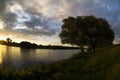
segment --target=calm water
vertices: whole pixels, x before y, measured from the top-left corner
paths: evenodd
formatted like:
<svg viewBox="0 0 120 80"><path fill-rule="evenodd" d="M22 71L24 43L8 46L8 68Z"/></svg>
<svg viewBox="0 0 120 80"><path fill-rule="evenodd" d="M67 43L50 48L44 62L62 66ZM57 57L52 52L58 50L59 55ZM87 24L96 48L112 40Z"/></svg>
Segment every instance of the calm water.
<svg viewBox="0 0 120 80"><path fill-rule="evenodd" d="M6 67L11 66L17 69L20 68L25 68L31 66L35 66L41 63L48 63L57 61L66 59L70 57L74 54L78 52L80 50L59 50L43 49L22 49L18 47L12 47L0 45L0 64L2 67Z"/></svg>

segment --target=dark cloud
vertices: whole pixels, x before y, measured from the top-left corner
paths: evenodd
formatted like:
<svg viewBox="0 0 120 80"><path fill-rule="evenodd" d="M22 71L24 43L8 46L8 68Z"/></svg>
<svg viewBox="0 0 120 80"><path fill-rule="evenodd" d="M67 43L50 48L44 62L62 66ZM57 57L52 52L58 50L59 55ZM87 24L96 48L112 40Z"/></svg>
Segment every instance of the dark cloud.
<svg viewBox="0 0 120 80"><path fill-rule="evenodd" d="M8 12L4 14L3 15L3 19L6 24L6 27L15 27L15 23L17 20L17 15L14 13Z"/></svg>
<svg viewBox="0 0 120 80"><path fill-rule="evenodd" d="M46 25L47 23L46 22L42 22L40 17L32 16L30 21L28 21L24 22L25 25L29 28L30 28L34 29L36 26L40 27L40 26L44 27L48 26Z"/></svg>
<svg viewBox="0 0 120 80"><path fill-rule="evenodd" d="M43 14L38 11L38 7L32 7L34 6L30 7L29 7L24 10L30 14L37 15L41 15ZM40 6L39 9L40 11Z"/></svg>
<svg viewBox="0 0 120 80"><path fill-rule="evenodd" d="M50 19L47 18L43 16L35 16L31 15L31 20L29 21L24 22L25 26L29 29L32 29L32 31L30 30L23 31L23 32L27 32L27 34L39 35L43 35L46 36L44 35L49 36L54 35L56 33L56 29L55 28L51 28L53 27L48 24ZM52 20L52 19L51 18L51 20Z"/></svg>
<svg viewBox="0 0 120 80"><path fill-rule="evenodd" d="M7 0L0 0L0 18L1 16L2 18L1 14L2 15L5 8L5 5Z"/></svg>
<svg viewBox="0 0 120 80"><path fill-rule="evenodd" d="M51 36L56 33L55 32L53 29L17 29L16 31L23 34L24 36L26 33L26 36L30 36L28 35L35 36L44 36L42 35L47 36L45 35L50 36Z"/></svg>

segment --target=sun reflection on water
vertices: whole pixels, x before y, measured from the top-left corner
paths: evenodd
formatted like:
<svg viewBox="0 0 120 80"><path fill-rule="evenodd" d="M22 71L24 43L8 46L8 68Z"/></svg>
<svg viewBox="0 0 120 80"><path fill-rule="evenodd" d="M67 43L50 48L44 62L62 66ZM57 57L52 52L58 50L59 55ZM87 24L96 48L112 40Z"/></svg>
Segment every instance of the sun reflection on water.
<svg viewBox="0 0 120 80"><path fill-rule="evenodd" d="M0 44L0 64L2 64L2 55L1 51L2 49Z"/></svg>

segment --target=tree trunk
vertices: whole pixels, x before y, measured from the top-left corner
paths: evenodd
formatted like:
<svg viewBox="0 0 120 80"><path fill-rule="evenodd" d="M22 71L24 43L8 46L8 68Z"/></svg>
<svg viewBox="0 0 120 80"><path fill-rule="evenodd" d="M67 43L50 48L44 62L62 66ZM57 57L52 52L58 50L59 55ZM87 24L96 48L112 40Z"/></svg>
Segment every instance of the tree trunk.
<svg viewBox="0 0 120 80"><path fill-rule="evenodd" d="M93 39L91 35L89 35L89 37L90 43L94 54L96 51L96 47L95 44L96 46L96 41L94 40Z"/></svg>
<svg viewBox="0 0 120 80"><path fill-rule="evenodd" d="M86 55L86 51L85 53L84 48L81 44L80 48L81 52L82 55Z"/></svg>
<svg viewBox="0 0 120 80"><path fill-rule="evenodd" d="M91 44L93 51L94 54L96 52L96 48L94 43L95 42L91 41Z"/></svg>

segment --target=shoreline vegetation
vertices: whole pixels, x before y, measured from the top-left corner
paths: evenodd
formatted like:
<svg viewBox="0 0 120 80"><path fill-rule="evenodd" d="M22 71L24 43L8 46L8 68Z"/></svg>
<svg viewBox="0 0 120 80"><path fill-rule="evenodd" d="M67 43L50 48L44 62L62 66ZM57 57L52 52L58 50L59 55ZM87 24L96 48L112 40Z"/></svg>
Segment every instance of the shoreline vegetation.
<svg viewBox="0 0 120 80"><path fill-rule="evenodd" d="M12 41L10 38L7 38L6 41L2 40L0 40L0 44L2 45L11 46L23 48L28 49L79 49L79 47L66 46L52 45L48 44L50 45L40 45L26 41L23 41L19 43L13 42Z"/></svg>
<svg viewBox="0 0 120 80"><path fill-rule="evenodd" d="M70 58L69 59L56 62L50 64L46 64L42 65L42 64L35 67L31 67L23 70L16 70L12 68L8 68L0 69L0 80L34 80L120 80L119 71L120 73L120 64L119 66L120 60L120 53L119 48L120 50L120 45L110 45L112 46L108 46L101 48L97 48L96 51L97 51L95 55L92 51L88 51L87 53L89 54L85 55L82 55L79 53Z"/></svg>

